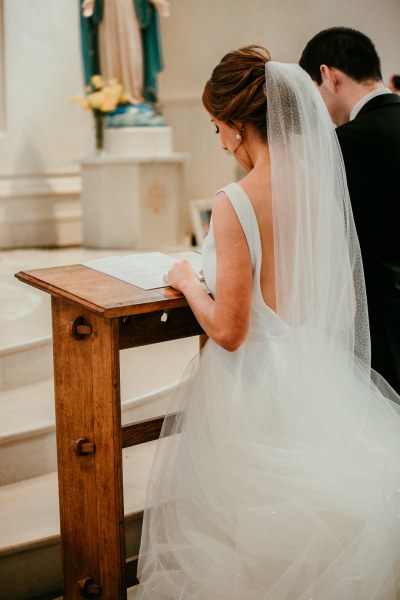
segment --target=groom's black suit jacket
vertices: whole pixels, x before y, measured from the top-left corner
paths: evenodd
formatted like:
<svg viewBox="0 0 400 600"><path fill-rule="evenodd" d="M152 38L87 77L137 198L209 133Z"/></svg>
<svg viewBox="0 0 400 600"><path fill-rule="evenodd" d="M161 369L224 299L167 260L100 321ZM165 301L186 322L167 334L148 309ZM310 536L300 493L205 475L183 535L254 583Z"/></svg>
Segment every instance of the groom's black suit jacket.
<svg viewBox="0 0 400 600"><path fill-rule="evenodd" d="M365 104L355 119L337 128L336 131L343 155L352 206L362 254L366 283L371 334L372 356L372 365L400 394L400 96L393 94L384 94L375 97Z"/></svg>

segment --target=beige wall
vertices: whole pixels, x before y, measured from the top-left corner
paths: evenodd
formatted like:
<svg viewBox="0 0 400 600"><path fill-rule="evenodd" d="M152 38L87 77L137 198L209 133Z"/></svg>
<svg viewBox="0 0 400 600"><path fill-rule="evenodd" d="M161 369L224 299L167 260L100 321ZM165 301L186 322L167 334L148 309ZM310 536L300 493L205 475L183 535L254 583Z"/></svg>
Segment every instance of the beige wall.
<svg viewBox="0 0 400 600"><path fill-rule="evenodd" d="M4 117L0 134L0 248L39 245L66 245L80 242L80 182L79 167L74 161L74 157L84 154L90 119L75 107L67 106L66 99L82 89L78 28L78 8L76 0L1 0L2 6L3 28L0 41L3 61L0 93L4 109Z"/></svg>
<svg viewBox="0 0 400 600"><path fill-rule="evenodd" d="M66 104L66 99L82 90L78 21L78 8L76 0L3 0L4 54L4 88L2 92L5 102L5 127L0 139L0 175L17 175L38 173L73 167L77 171L78 167L72 163L72 158L85 150L88 120L76 106L72 107Z"/></svg>
<svg viewBox="0 0 400 600"><path fill-rule="evenodd" d="M224 53L234 48L251 43L264 44L271 51L273 60L297 62L305 43L318 31L328 27L341 25L357 28L372 38L382 59L384 75L400 69L400 4L399 0L334 0L260 0L202 0L198 2L191 0L172 0L171 18L162 20L162 37L166 68L160 79L163 98L179 98L201 94L203 84L208 77L212 68Z"/></svg>

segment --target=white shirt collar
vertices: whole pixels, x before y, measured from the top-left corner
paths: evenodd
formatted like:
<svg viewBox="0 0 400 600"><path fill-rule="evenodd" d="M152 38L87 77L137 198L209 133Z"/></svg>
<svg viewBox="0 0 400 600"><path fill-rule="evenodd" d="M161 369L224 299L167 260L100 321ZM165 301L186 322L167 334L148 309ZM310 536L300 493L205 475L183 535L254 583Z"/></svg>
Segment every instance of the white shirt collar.
<svg viewBox="0 0 400 600"><path fill-rule="evenodd" d="M354 119L360 111L363 106L373 98L380 95L391 93L391 90L385 87L379 88L367 94L356 103L351 112L349 119L350 121Z"/></svg>

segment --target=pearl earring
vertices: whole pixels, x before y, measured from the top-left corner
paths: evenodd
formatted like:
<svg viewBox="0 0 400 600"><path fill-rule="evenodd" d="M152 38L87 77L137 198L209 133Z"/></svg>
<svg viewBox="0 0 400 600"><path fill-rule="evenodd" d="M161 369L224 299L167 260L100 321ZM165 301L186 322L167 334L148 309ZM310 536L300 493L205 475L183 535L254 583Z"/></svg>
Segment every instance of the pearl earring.
<svg viewBox="0 0 400 600"><path fill-rule="evenodd" d="M237 140L241 140L242 138L242 136L238 133L239 134L235 134L237 135L235 136Z"/></svg>

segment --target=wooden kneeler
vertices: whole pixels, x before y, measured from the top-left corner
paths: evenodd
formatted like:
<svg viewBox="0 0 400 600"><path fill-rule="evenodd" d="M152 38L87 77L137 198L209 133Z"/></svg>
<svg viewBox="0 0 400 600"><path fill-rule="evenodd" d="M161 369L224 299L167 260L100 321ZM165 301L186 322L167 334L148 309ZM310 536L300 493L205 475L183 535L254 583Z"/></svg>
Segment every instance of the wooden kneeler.
<svg viewBox="0 0 400 600"><path fill-rule="evenodd" d="M63 572L63 599L68 600L96 597L111 600L126 600L126 588L137 583L137 557L126 559L125 550L124 509L122 478L122 448L158 439L163 421L161 417L121 427L119 351L123 349L196 335L200 335L200 346L204 345L205 336L182 295L169 287L145 291L81 265L73 265L17 273L17 278L52 295L53 346L61 541Z"/></svg>

